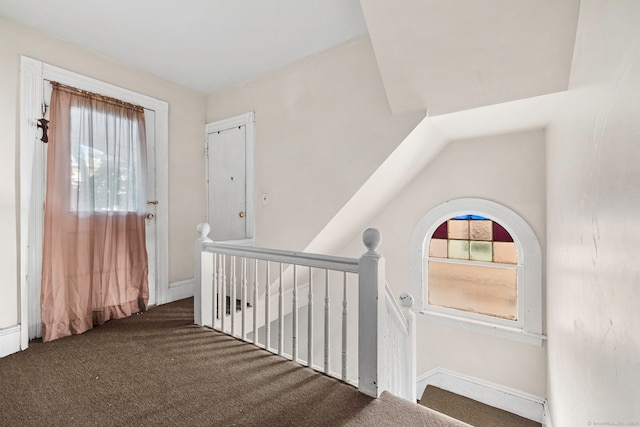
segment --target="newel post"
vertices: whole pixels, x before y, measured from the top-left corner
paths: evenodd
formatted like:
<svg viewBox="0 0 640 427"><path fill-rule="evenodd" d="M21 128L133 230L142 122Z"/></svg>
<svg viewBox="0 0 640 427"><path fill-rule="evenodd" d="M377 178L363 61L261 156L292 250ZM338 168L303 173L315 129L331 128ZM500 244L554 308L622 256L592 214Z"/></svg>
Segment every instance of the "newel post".
<svg viewBox="0 0 640 427"><path fill-rule="evenodd" d="M202 250L204 243L212 241L208 236L211 226L207 223L200 223L197 227L197 231L199 236L195 243L194 252L195 263L194 274L194 323L201 326L211 323L212 311L212 285L210 280L202 280L208 276L206 271L210 271L213 267L204 264L203 259L205 254Z"/></svg>
<svg viewBox="0 0 640 427"><path fill-rule="evenodd" d="M363 232L363 241L368 251L359 259L359 332L358 336L359 342L358 368L359 376L359 391L370 396L378 398L387 386L380 383L384 379L385 364L383 348L384 335L385 295L384 291L385 281L385 260L376 250L381 242L380 232L376 229L370 228Z"/></svg>

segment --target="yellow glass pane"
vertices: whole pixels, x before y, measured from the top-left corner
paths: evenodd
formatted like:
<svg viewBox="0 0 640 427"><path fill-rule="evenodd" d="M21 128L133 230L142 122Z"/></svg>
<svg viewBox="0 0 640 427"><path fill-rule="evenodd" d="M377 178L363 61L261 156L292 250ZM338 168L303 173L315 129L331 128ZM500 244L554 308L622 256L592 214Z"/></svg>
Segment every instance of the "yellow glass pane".
<svg viewBox="0 0 640 427"><path fill-rule="evenodd" d="M447 247L447 239L431 239L429 247L429 257L447 258L448 254Z"/></svg>
<svg viewBox="0 0 640 427"><path fill-rule="evenodd" d="M499 263L517 264L518 260L516 247L514 242L493 242L493 261Z"/></svg>
<svg viewBox="0 0 640 427"><path fill-rule="evenodd" d="M470 232L470 240L487 241L493 241L493 222L489 220L471 220L469 228Z"/></svg>
<svg viewBox="0 0 640 427"><path fill-rule="evenodd" d="M469 240L448 240L448 258L459 259L469 259Z"/></svg>
<svg viewBox="0 0 640 427"><path fill-rule="evenodd" d="M489 262L493 261L492 246L492 242L480 241L470 241L470 260L485 261Z"/></svg>
<svg viewBox="0 0 640 427"><path fill-rule="evenodd" d="M469 240L469 220L448 220L448 239L454 239Z"/></svg>
<svg viewBox="0 0 640 427"><path fill-rule="evenodd" d="M464 264L458 264L429 261L428 266L428 304L512 320L517 320L517 277L515 268L501 268Z"/></svg>

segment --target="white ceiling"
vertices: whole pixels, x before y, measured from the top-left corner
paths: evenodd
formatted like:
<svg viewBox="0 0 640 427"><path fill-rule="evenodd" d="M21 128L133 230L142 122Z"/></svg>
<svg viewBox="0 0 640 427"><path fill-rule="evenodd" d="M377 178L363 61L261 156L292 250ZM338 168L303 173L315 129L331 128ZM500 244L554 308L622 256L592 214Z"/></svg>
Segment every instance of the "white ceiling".
<svg viewBox="0 0 640 427"><path fill-rule="evenodd" d="M389 102L394 113L428 109L430 116L537 96L568 89L580 4L579 0L405 0L398 2L387 0L362 0L362 6Z"/></svg>
<svg viewBox="0 0 640 427"><path fill-rule="evenodd" d="M207 95L253 78L356 37L368 34L359 0L90 0L0 0L0 16L35 28L158 76Z"/></svg>

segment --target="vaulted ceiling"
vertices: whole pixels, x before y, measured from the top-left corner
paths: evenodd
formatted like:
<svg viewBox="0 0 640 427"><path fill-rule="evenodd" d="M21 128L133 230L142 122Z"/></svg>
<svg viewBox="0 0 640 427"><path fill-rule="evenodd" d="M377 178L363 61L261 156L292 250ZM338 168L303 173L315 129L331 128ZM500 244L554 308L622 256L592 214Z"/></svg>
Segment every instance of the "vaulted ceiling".
<svg viewBox="0 0 640 427"><path fill-rule="evenodd" d="M184 2L169 0L0 0L0 15L43 31L204 94L210 94L251 79L359 36L369 33L391 109L395 113L426 110L430 116L567 90L579 11L579 0L321 0L191 0Z"/></svg>

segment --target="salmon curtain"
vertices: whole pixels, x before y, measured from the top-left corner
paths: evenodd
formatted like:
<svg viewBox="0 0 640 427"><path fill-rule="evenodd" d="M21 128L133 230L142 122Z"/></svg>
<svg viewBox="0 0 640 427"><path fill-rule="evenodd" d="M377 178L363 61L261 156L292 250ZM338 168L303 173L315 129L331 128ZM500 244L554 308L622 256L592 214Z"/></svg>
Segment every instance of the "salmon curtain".
<svg viewBox="0 0 640 427"><path fill-rule="evenodd" d="M145 242L146 174L146 149L144 115L143 108L98 95L53 83L50 111L50 131L47 164L47 175L41 297L41 307L43 342L86 331L111 319L124 317L146 309L148 301L148 266Z"/></svg>

